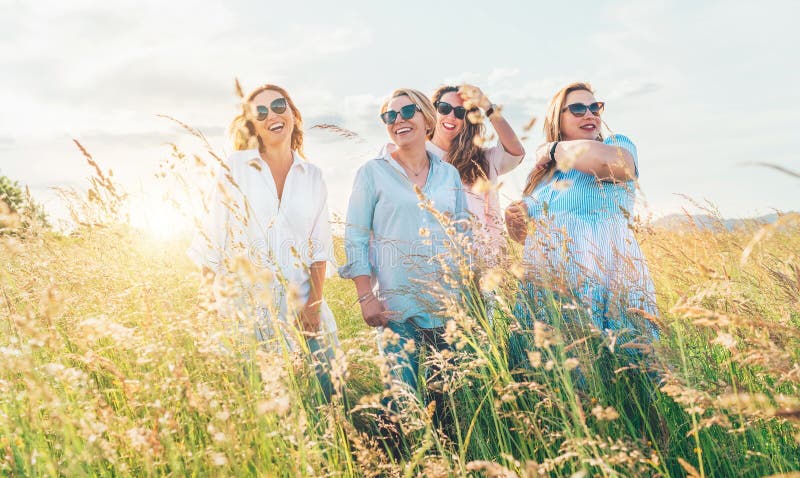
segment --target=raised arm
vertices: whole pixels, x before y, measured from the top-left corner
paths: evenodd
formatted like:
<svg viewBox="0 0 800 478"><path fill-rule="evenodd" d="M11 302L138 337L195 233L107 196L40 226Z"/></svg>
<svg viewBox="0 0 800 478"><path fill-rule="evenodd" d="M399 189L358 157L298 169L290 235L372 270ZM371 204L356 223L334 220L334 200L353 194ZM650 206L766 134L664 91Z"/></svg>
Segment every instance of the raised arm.
<svg viewBox="0 0 800 478"><path fill-rule="evenodd" d="M477 106L487 113L488 118L498 136L499 143L507 154L499 155L496 160L494 166L498 170L498 174L504 174L510 171L520 164L525 154L525 151L522 143L507 120L503 117L499 108L492 108L492 103L486 94L478 87L471 85L463 85L459 92L466 102Z"/></svg>
<svg viewBox="0 0 800 478"><path fill-rule="evenodd" d="M631 148L624 144L608 144L592 140L582 140L562 141L558 143L554 154L558 167L563 170L574 169L584 173L593 175L602 181L619 182L637 178L637 171L635 159L635 148L626 137L622 137L630 144ZM552 142L541 146L537 152L537 157L548 161Z"/></svg>

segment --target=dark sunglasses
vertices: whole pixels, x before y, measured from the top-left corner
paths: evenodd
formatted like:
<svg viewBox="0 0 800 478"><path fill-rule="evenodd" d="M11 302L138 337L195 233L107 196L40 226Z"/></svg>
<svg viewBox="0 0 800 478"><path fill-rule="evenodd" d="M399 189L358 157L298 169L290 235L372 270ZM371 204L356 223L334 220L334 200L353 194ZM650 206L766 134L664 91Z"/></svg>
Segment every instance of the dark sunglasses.
<svg viewBox="0 0 800 478"><path fill-rule="evenodd" d="M458 119L464 119L467 111L465 107L459 106L454 107L448 103L441 101L437 101L434 105L439 113L444 116L448 115L452 111L454 112L454 116Z"/></svg>
<svg viewBox="0 0 800 478"><path fill-rule="evenodd" d="M577 117L584 117L587 111L591 112L595 116L599 116L602 112L604 108L604 102L595 102L588 105L581 103L576 103L570 104L566 107L562 109L562 113L568 109L573 115Z"/></svg>
<svg viewBox="0 0 800 478"><path fill-rule="evenodd" d="M394 124L397 118L398 112L402 117L403 119L408 120L412 118L417 111L421 111L419 107L415 104L411 104L401 107L399 112L392 110L388 110L380 115L381 119L385 124L390 125Z"/></svg>
<svg viewBox="0 0 800 478"><path fill-rule="evenodd" d="M281 114L285 112L287 108L287 102L285 98L277 98L270 103L269 107L262 105L258 105L256 108L258 121L264 121L268 116L269 108L276 114Z"/></svg>

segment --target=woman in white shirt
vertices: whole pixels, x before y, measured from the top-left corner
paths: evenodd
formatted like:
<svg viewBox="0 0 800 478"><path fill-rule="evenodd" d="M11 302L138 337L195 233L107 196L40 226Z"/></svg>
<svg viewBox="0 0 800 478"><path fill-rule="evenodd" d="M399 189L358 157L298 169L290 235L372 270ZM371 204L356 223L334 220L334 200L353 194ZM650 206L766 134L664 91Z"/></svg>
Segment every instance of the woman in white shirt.
<svg viewBox="0 0 800 478"><path fill-rule="evenodd" d="M276 85L264 85L250 93L243 104L243 112L233 120L229 130L235 150L219 168L212 197L200 230L190 246L189 255L202 268L204 277L214 280L215 295L224 300L221 288L224 276L233 276L242 289L234 305L238 316L254 322L257 341L272 350L285 346L292 350L298 349L298 338L304 335L310 350L323 362L332 356L331 345L337 344L336 325L332 312L323 299L323 288L327 261L333 262L333 250L327 203L327 189L320 170L304 159L302 117L286 91ZM316 365L323 391L329 398L331 391L330 380L318 361Z"/></svg>
<svg viewBox="0 0 800 478"><path fill-rule="evenodd" d="M485 261L485 265L496 266L505 247L503 216L500 209L497 187L498 177L511 171L521 163L525 153L523 145L507 121L502 117L499 106L493 104L479 88L471 85L457 86L442 86L430 97L437 111L434 129L428 135L427 149L455 167L458 171L465 188L469 210L476 221L473 234L478 252L477 257ZM497 134L499 142L496 146L485 148L478 142L484 138L484 127L478 108L483 110Z"/></svg>

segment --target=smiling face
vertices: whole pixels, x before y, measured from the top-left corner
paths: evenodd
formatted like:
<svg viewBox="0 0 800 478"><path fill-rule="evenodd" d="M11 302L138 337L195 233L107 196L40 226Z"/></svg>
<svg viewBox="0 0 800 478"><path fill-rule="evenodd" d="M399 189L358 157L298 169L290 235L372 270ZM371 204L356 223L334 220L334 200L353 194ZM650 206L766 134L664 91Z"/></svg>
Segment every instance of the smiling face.
<svg viewBox="0 0 800 478"><path fill-rule="evenodd" d="M591 112L587 111L585 115L581 117L576 117L568 109L560 113L560 129L562 140L571 140L586 139L593 140L597 139L600 132L601 121L599 116L595 116ZM589 105L597 101L591 92L584 90L577 90L568 93L562 106L562 110L570 104L579 103Z"/></svg>
<svg viewBox="0 0 800 478"><path fill-rule="evenodd" d="M402 107L413 104L412 100L408 96L402 95L391 99L389 102L385 111L392 110L398 112L395 122L390 125L386 125L389 135L393 143L400 148L402 148L419 143L424 144L426 140L426 123L422 112L416 111L413 117L405 120L399 112Z"/></svg>
<svg viewBox="0 0 800 478"><path fill-rule="evenodd" d="M279 114L274 112L270 106L273 101L279 98L284 98L283 94L274 90L268 89L259 93L250 101L253 117L257 117L256 107L260 105L268 107L268 115L266 119L262 121L254 120L256 133L261 139L265 147L276 146L285 142L289 143L295 126L295 122L291 107L287 106L284 112Z"/></svg>
<svg viewBox="0 0 800 478"><path fill-rule="evenodd" d="M456 137L464 128L465 119L459 119L455 117L455 113L451 110L450 114L443 115L437 111L436 116L436 123L434 136L445 140L445 144L452 142ZM463 100L457 92L446 92L438 101L448 103L454 108L459 106L463 106Z"/></svg>

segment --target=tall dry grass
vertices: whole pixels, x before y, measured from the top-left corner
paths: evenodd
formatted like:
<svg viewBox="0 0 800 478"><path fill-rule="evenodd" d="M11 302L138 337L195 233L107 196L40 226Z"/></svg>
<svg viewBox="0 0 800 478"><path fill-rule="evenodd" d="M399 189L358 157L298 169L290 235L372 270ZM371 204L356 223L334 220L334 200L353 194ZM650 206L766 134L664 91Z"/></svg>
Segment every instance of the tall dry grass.
<svg viewBox="0 0 800 478"><path fill-rule="evenodd" d="M124 196L95 162L94 194L74 193L75 232L0 237L0 311L0 470L6 476L140 476L144 475L263 476L761 476L800 472L800 219L789 213L772 226L751 225L740 230L684 228L672 231L641 225L637 232L656 282L662 331L653 353L634 354L584 323L580 311L556 294L543 295L537 320L520 323L513 314L522 267L517 257L477 278L462 270L464 294L447 299L449 351L426 355L428 365L445 371L428 382L444 395L453 424L447 431L437 428L423 388L418 395L387 388L388 366L377 354L373 332L362 323L351 283L334 277L326 282L326 298L337 318L343 343L331 370L338 392L329 404L322 397L305 354L262 350L253 343L236 341L184 253L186 240L154 241L131 229L119 215ZM387 393L401 395L404 411L393 416L405 434L406 451L394 456L377 437L375 422ZM168 171L219 160L185 155L174 147ZM498 289L497 302L488 311L480 289Z"/></svg>

